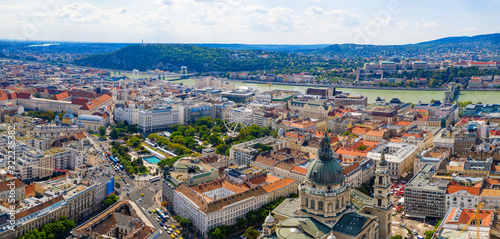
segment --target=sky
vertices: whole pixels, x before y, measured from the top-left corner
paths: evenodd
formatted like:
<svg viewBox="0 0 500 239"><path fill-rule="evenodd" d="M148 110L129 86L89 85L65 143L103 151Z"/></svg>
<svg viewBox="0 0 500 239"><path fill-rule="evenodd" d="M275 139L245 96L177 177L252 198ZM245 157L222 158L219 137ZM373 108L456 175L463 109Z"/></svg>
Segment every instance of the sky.
<svg viewBox="0 0 500 239"><path fill-rule="evenodd" d="M67 0L0 0L0 39L19 39L59 41L111 42L134 43L215 43L270 44L338 44L345 43L368 44L408 44L437 39L450 36L468 36L495 33L499 32L500 20L497 13L500 9L500 0L422 0L418 1L398 0L89 0L85 1Z"/></svg>

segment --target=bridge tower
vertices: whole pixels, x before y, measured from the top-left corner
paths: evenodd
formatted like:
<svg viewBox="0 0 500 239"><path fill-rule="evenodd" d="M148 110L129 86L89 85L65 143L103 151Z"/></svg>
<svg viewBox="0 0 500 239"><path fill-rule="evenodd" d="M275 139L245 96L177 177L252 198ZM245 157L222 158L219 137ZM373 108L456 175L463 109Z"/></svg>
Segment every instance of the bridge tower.
<svg viewBox="0 0 500 239"><path fill-rule="evenodd" d="M133 75L132 78L135 79L139 78L139 70L135 69L133 69L133 73L132 71Z"/></svg>
<svg viewBox="0 0 500 239"><path fill-rule="evenodd" d="M181 66L180 74L183 75L187 75L187 66Z"/></svg>

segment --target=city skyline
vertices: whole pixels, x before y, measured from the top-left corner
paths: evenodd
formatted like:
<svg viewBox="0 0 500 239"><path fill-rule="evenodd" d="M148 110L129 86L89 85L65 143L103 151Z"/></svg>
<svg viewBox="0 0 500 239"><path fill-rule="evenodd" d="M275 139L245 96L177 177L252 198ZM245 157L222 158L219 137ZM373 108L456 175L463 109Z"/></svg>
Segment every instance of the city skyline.
<svg viewBox="0 0 500 239"><path fill-rule="evenodd" d="M500 1L459 2L445 1L404 2L392 0L377 3L368 1L338 2L315 0L281 1L266 2L261 1L213 0L191 0L187 1L171 0L111 1L101 2L93 0L85 1L58 1L54 0L30 1L23 3L8 0L0 5L0 35L2 39L99 42L116 42L139 43L143 40L147 43L230 43L253 44L337 44L346 43L369 44L409 44L452 36L467 36L492 33L496 31L495 9L500 5Z"/></svg>

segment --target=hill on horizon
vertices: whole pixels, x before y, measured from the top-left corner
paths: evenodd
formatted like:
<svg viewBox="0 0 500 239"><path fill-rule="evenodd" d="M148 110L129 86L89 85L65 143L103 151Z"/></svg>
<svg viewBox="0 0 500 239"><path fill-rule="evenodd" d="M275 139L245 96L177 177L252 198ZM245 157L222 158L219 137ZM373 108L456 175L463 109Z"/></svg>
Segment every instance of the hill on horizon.
<svg viewBox="0 0 500 239"><path fill-rule="evenodd" d="M398 45L342 44L334 44L317 51L312 52L311 54L325 57L342 58L368 58L406 56L410 58L425 55L432 55L455 54L470 53L500 55L500 33L490 34L471 36L447 37L429 41L412 44Z"/></svg>
<svg viewBox="0 0 500 239"><path fill-rule="evenodd" d="M333 61L349 61L356 62L360 59L387 58L403 57L419 59L423 56L438 57L448 54L479 54L498 57L500 52L500 33L491 34L468 37L451 37L413 44L401 45L373 45L339 44L331 45L318 49L324 45L257 45L235 44L139 44L127 46L113 52L91 55L75 61L76 64L102 68L126 70L134 69L145 70L151 70L158 69L172 71L178 71L182 65L196 72L221 71L256 71L265 69L272 70L280 69L272 73L292 73L324 68L343 67Z"/></svg>

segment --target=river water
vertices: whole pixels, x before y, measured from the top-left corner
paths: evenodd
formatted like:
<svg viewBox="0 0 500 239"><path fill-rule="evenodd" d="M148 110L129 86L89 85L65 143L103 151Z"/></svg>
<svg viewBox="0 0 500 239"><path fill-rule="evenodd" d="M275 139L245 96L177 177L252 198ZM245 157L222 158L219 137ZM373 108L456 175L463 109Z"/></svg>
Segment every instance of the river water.
<svg viewBox="0 0 500 239"><path fill-rule="evenodd" d="M374 102L378 96L379 97L388 101L394 98L399 98L402 102L415 103L419 101L426 103L431 101L433 99L442 101L444 97L444 91L427 91L405 90L390 90L368 89L340 88L336 88L339 91L350 93L359 93L368 97L368 102ZM480 102L483 103L500 103L500 91L462 91L458 97L458 101L470 101L474 103ZM269 85L265 84L247 83L234 81L232 82L237 87L244 86L259 90L261 92L269 90ZM306 89L312 87L307 86L277 85L272 85L271 90L279 89L284 90L290 90L299 91L305 93ZM185 79L181 80L173 81L173 83L181 83L194 86L195 79Z"/></svg>

